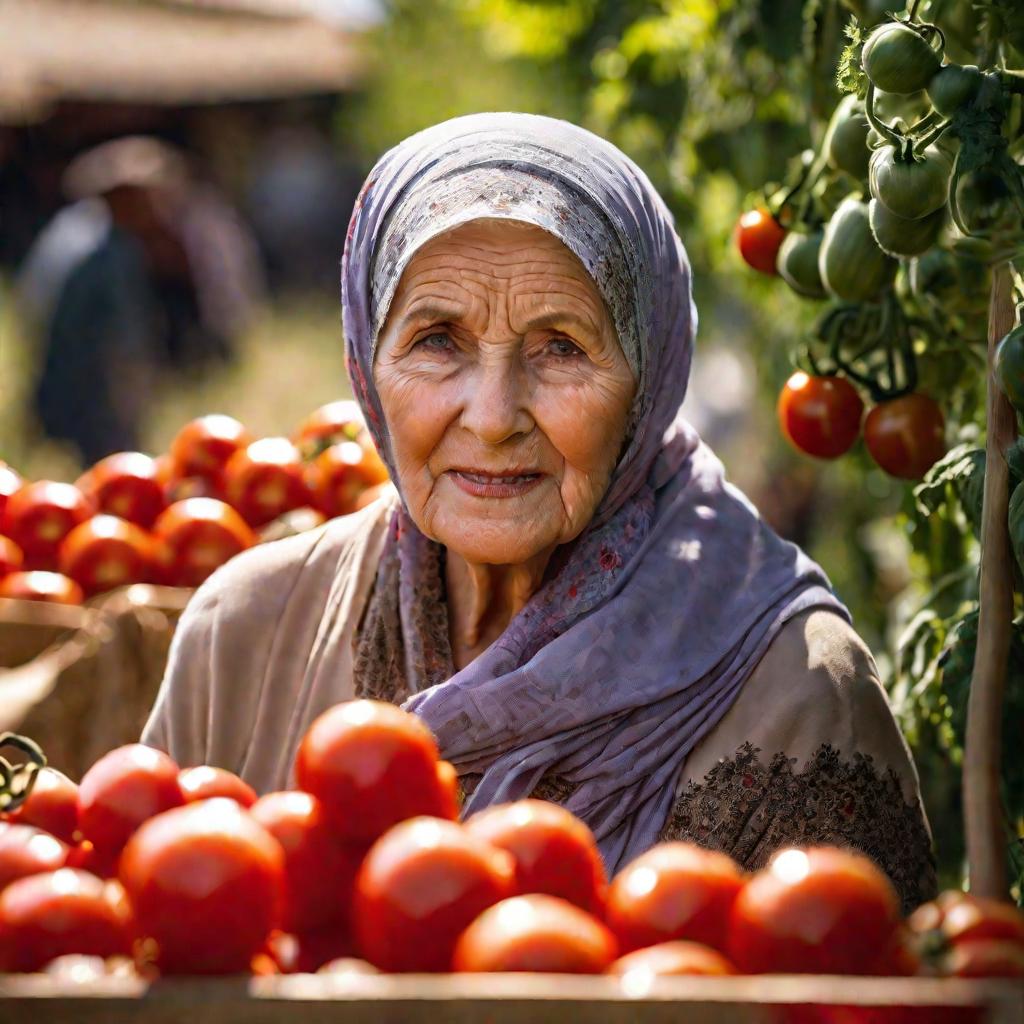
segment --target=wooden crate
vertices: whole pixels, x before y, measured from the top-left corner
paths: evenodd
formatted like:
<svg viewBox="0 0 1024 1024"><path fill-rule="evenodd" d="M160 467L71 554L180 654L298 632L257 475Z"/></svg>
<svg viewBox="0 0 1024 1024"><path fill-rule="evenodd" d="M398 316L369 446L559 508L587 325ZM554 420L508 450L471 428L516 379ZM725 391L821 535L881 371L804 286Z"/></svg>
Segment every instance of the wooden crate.
<svg viewBox="0 0 1024 1024"><path fill-rule="evenodd" d="M943 979L861 979L840 977L778 976L731 978L664 978L630 992L615 980L601 977L520 975L434 976L295 976L243 979L178 979L155 983L118 979L76 985L38 976L0 976L0 1021L4 1024L294 1024L568 1024L785 1024L787 1006L825 1005L922 1007L921 1023L932 1020L928 1008L979 1008L977 1020L992 1024L1024 1024L1024 985L1014 982Z"/></svg>

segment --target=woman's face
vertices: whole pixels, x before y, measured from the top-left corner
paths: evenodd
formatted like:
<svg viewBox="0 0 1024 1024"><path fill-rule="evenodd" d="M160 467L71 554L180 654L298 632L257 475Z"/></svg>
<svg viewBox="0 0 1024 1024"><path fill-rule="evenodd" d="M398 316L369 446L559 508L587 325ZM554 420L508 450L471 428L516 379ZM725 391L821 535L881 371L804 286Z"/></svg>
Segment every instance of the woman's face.
<svg viewBox="0 0 1024 1024"><path fill-rule="evenodd" d="M538 227L512 221L479 219L428 241L411 259L401 279L378 342L373 371L388 426L399 483L414 522L423 533L475 563L520 564L578 536L591 519L609 483L622 446L636 384L600 294L579 261L560 241Z"/></svg>

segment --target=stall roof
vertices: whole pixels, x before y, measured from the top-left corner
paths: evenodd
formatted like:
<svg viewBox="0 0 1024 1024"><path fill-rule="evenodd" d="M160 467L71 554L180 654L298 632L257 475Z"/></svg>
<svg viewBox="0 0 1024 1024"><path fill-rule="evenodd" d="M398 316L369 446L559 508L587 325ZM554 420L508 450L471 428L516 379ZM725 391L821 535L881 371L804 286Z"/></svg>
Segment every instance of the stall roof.
<svg viewBox="0 0 1024 1024"><path fill-rule="evenodd" d="M336 12L343 5L305 0L183 0L159 3L126 3L115 0L0 0L0 122L34 119L54 101L77 100L176 105L304 95L349 89L357 82L364 64L358 31L342 27L344 19L317 16L329 9Z"/></svg>

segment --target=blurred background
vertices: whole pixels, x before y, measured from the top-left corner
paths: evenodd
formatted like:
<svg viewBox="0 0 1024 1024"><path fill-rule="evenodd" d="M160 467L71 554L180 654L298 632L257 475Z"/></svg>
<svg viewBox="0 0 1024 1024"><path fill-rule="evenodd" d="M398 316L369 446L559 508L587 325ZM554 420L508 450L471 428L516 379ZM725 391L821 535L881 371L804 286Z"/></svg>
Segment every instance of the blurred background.
<svg viewBox="0 0 1024 1024"><path fill-rule="evenodd" d="M287 434L310 409L346 394L337 281L347 218L364 174L384 149L421 127L457 114L504 108L570 118L613 140L644 166L671 206L692 259L700 314L698 353L687 399L690 416L767 519L822 561L887 673L893 639L917 601L904 486L893 483L858 453L834 463L815 463L789 449L775 425L774 400L790 369L787 352L809 323L815 307L743 265L730 240L735 219L813 138L815 116L827 115L835 101L828 75L806 65L803 46L808 32L841 33L841 26L805 18L804 0L392 0L0 0L0 456L29 478L75 479L83 467L110 451L136 447L157 455L186 420L211 411L234 415L257 434Z"/></svg>

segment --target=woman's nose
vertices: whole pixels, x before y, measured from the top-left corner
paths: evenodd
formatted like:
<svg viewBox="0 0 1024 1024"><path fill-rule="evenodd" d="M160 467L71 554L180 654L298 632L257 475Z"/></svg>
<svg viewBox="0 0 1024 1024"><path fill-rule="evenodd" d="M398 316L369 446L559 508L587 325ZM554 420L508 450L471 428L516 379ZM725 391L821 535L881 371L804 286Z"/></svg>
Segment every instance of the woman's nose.
<svg viewBox="0 0 1024 1024"><path fill-rule="evenodd" d="M516 358L483 361L476 366L467 390L461 424L483 442L489 444L499 444L517 435L530 433L534 425L534 420L528 409L528 382Z"/></svg>

